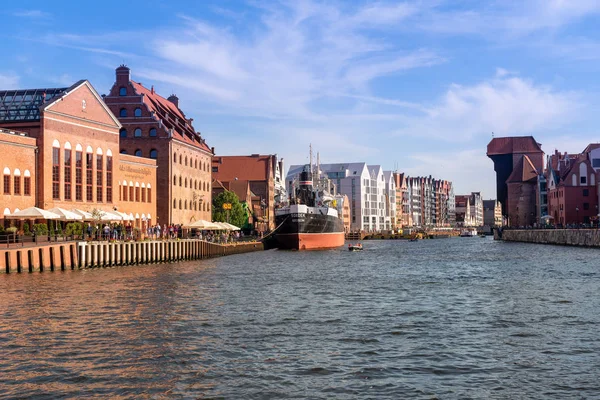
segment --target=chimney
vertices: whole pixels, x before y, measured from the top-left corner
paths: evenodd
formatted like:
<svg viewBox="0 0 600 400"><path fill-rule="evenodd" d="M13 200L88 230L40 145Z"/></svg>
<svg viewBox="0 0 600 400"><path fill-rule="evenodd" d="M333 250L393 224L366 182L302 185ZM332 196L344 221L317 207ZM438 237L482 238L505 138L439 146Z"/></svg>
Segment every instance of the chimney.
<svg viewBox="0 0 600 400"><path fill-rule="evenodd" d="M130 81L130 70L126 65L122 64L116 70L116 81L117 85L122 86L127 85Z"/></svg>
<svg viewBox="0 0 600 400"><path fill-rule="evenodd" d="M178 102L179 101L178 97L174 94L170 95L167 100L174 104L178 109Z"/></svg>
<svg viewBox="0 0 600 400"><path fill-rule="evenodd" d="M155 95L153 94L155 94L154 87L152 84L151 89L151 94Z"/></svg>

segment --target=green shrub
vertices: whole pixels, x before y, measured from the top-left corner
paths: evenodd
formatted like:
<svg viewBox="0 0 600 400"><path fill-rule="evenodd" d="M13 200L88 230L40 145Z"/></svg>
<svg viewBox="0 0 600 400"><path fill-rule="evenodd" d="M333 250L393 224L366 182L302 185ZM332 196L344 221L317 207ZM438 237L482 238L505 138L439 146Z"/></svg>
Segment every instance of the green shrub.
<svg viewBox="0 0 600 400"><path fill-rule="evenodd" d="M48 228L46 224L45 223L41 223L39 224L34 224L33 226L33 230L36 235L48 235Z"/></svg>
<svg viewBox="0 0 600 400"><path fill-rule="evenodd" d="M65 235L70 236L75 235L80 237L83 233L83 224L77 222L67 223L65 230Z"/></svg>
<svg viewBox="0 0 600 400"><path fill-rule="evenodd" d="M15 234L17 231L18 230L17 227L12 226L8 228L6 228L6 233L13 234Z"/></svg>
<svg viewBox="0 0 600 400"><path fill-rule="evenodd" d="M23 226L23 230L25 235L30 235L31 233L29 223L25 222Z"/></svg>
<svg viewBox="0 0 600 400"><path fill-rule="evenodd" d="M4 233L5 231L5 230L4 226L0 225L0 233Z"/></svg>

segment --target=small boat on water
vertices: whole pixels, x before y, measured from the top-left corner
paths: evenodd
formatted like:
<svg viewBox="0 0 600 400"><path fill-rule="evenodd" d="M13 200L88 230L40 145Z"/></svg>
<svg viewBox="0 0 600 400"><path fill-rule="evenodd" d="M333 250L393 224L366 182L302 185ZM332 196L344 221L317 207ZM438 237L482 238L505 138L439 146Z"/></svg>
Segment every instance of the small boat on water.
<svg viewBox="0 0 600 400"><path fill-rule="evenodd" d="M471 229L463 229L460 234L460 237L474 237L478 236L478 234L477 229L473 228L469 228Z"/></svg>
<svg viewBox="0 0 600 400"><path fill-rule="evenodd" d="M362 244L358 243L359 244L349 244L348 246L348 250L351 251L362 251L363 249L363 248Z"/></svg>

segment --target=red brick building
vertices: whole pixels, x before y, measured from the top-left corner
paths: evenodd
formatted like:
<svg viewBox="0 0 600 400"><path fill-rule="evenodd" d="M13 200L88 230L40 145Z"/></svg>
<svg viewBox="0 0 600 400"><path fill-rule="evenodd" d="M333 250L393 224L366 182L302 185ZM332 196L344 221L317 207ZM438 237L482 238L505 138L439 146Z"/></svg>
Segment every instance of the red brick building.
<svg viewBox="0 0 600 400"><path fill-rule="evenodd" d="M194 130L192 118L187 118L179 106L178 98L172 94L167 100L155 92L153 86L149 89L138 82L131 80L129 68L123 65L116 69L116 80L108 95L103 98L122 125L119 131L119 153L155 159L158 167L157 178L157 191L162 195L157 205L158 223L163 224L186 224L200 219L211 220L211 161L213 153L199 133Z"/></svg>
<svg viewBox="0 0 600 400"><path fill-rule="evenodd" d="M274 221L276 220L274 215L276 188L282 186L283 182L281 178L282 166L278 161L276 155L264 155L255 154L248 156L214 156L212 164L213 178L224 183L236 180L248 181L249 183L251 192L258 198L253 201L253 214L258 224L257 229L264 231L275 228Z"/></svg>
<svg viewBox="0 0 600 400"><path fill-rule="evenodd" d="M45 209L56 207L89 211L94 208L106 211L117 210L137 217L135 224L139 227L153 223L156 213L156 161L147 159L135 159L119 156L119 132L121 125L88 80L82 80L67 88L0 91L0 128L22 131L27 137L3 135L4 140L0 141L0 152L5 175L12 175L12 186L5 185L0 209L23 206L35 206ZM133 195L122 200L121 184L125 182L128 170L144 170L138 179L127 180L127 186L133 184Z"/></svg>
<svg viewBox="0 0 600 400"><path fill-rule="evenodd" d="M542 173L543 169L544 154L539 143L531 136L523 137L509 137L495 138L487 145L487 156L493 160L497 183L497 200L501 203L503 216L507 217L509 226L523 226L532 225L538 221L537 208L539 198L537 177Z"/></svg>
<svg viewBox="0 0 600 400"><path fill-rule="evenodd" d="M548 213L552 222L560 225L587 223L597 220L598 212L598 171L600 167L600 144L591 144L580 154L555 153L549 157L546 173L548 188Z"/></svg>

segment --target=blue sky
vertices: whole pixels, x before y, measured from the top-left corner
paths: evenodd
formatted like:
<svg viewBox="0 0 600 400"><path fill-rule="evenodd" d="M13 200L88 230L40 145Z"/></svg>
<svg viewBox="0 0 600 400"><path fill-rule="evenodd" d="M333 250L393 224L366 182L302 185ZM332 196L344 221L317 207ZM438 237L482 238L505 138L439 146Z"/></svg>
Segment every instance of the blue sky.
<svg viewBox="0 0 600 400"><path fill-rule="evenodd" d="M107 93L114 80L114 69L123 62L132 69L132 78L154 88L165 97L174 92L179 96L182 109L218 154L276 153L290 165L307 161L309 142L320 153L322 162L364 161L416 175L429 175L454 181L456 194L482 190L485 199L495 197L495 178L491 161L484 154L493 131L496 136L533 135L548 153L558 150L579 153L588 143L600 141L597 112L600 89L600 2L596 0L543 0L515 1L427 0L402 2L370 1L192 1L131 0L94 2L61 2L33 1L13 2L1 11L4 27L1 39L0 88L65 87L80 79L89 79L100 93Z"/></svg>

